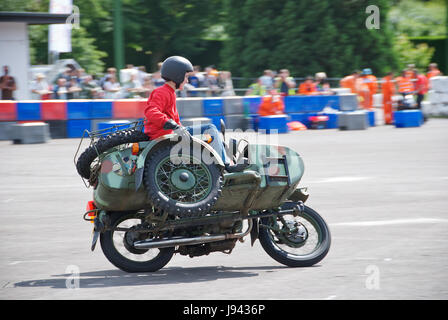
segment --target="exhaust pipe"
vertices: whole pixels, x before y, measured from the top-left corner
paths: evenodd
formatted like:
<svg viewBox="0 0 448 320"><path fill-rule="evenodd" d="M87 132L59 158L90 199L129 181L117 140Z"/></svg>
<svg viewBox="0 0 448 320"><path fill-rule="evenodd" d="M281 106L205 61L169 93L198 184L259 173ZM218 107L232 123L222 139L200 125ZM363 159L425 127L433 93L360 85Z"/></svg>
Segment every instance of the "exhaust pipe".
<svg viewBox="0 0 448 320"><path fill-rule="evenodd" d="M156 239L151 239L134 242L133 246L137 249L144 249L163 248L179 246L201 244L206 243L226 240L231 239L239 239L249 234L252 228L253 224L251 218L248 222L248 227L246 231L241 233L229 234L225 234L205 236L193 237L190 238L186 237L175 237Z"/></svg>

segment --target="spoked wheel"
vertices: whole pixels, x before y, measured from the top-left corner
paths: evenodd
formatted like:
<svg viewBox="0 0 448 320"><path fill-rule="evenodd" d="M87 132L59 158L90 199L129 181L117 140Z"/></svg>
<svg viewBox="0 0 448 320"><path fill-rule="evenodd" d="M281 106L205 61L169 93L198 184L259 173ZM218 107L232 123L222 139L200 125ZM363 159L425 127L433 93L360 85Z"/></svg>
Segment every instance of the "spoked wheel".
<svg viewBox="0 0 448 320"><path fill-rule="evenodd" d="M270 217L262 218L259 233L259 240L264 250L275 260L285 265L292 267L305 267L314 265L323 259L329 251L331 240L330 232L326 223L322 217L315 211L309 207L305 206L305 211L297 216L291 214L278 217Z"/></svg>
<svg viewBox="0 0 448 320"><path fill-rule="evenodd" d="M205 214L210 210L217 200L221 193L223 183L220 169L214 164L207 164L202 162L193 155L171 155L171 148L165 148L157 151L149 157L145 169L145 176L144 181L149 199L157 208L179 216L188 216Z"/></svg>
<svg viewBox="0 0 448 320"><path fill-rule="evenodd" d="M111 229L101 234L100 239L102 251L110 262L118 268L127 272L154 272L164 267L171 259L174 253L174 248L150 249L137 249L132 246L135 241L146 239L149 235L147 233L137 232L137 228L139 228L143 221L136 213L117 213L111 214Z"/></svg>

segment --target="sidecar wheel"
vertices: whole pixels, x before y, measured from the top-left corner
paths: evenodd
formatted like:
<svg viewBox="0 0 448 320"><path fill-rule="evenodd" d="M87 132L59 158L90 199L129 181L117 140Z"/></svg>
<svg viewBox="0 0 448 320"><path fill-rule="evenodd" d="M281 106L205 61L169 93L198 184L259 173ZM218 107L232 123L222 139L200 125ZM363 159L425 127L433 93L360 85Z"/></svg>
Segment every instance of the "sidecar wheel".
<svg viewBox="0 0 448 320"><path fill-rule="evenodd" d="M304 212L297 217L290 215L284 215L282 218L278 217L267 217L261 219L259 234L259 239L262 246L268 255L278 262L290 267L309 267L321 261L327 254L330 248L331 242L331 237L329 228L323 218L315 211L309 207L305 206Z"/></svg>
<svg viewBox="0 0 448 320"><path fill-rule="evenodd" d="M173 159L171 153L171 147L167 147L156 151L149 157L146 163L144 174L144 182L147 192L149 200L156 207L177 216L188 217L205 214L209 212L218 199L222 191L223 180L221 171L219 167L213 163L209 164L202 162L192 154L186 155L182 155Z"/></svg>
<svg viewBox="0 0 448 320"><path fill-rule="evenodd" d="M115 266L123 271L132 273L137 272L154 272L164 267L171 259L174 254L175 248L147 249L135 249L129 241L128 232L113 230L117 227L130 228L141 223L141 219L133 212L124 213L122 212L116 212L111 214L110 225L111 223L111 229L105 232L100 235L100 241L102 250L107 259Z"/></svg>

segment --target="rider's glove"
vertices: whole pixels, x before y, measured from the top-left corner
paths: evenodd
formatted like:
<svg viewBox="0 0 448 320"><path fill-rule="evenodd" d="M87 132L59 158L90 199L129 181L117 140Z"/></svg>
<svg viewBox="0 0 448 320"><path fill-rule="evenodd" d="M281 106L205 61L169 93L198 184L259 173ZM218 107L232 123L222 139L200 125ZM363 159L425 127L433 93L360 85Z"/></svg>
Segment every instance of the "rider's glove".
<svg viewBox="0 0 448 320"><path fill-rule="evenodd" d="M189 132L187 131L185 127L181 126L174 121L175 120L170 119L164 124L163 129L168 130L173 130L174 133L182 137L183 138L189 139L191 136Z"/></svg>

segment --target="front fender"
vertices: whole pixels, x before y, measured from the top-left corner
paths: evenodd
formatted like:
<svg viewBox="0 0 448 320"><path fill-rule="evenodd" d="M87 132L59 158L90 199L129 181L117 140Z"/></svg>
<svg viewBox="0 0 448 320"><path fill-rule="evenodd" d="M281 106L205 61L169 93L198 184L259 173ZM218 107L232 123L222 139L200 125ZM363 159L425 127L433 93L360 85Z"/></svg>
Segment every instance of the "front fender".
<svg viewBox="0 0 448 320"><path fill-rule="evenodd" d="M149 143L138 157L136 165L135 178L135 182L136 190L140 187L143 179L143 174L144 168L148 154L153 150L157 149L165 145L174 145L178 143L176 134L168 134L170 135L165 135L151 141ZM214 149L207 143L196 137L192 136L192 140L194 144L198 144L209 152L214 162L220 167L224 167L224 163L220 156L215 149Z"/></svg>

